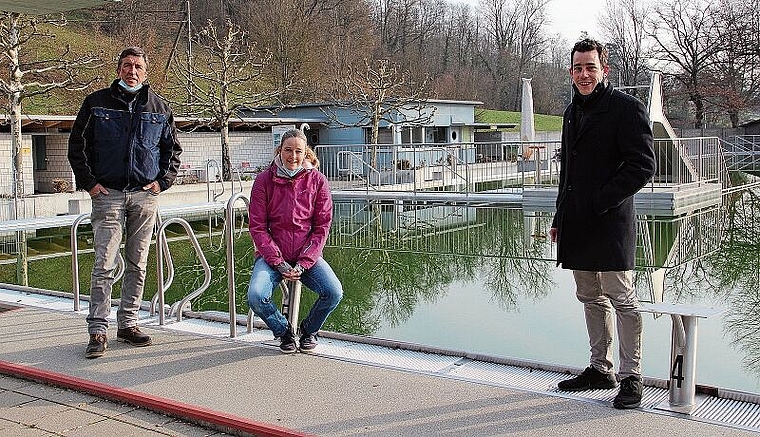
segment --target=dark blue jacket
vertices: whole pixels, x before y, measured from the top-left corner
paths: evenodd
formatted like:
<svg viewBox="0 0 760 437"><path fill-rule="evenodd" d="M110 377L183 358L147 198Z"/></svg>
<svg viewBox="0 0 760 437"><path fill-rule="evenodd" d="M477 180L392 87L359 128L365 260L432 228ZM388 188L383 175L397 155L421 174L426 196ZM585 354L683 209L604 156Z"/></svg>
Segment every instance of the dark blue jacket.
<svg viewBox="0 0 760 437"><path fill-rule="evenodd" d="M68 158L75 175L77 187L89 191L98 183L109 189L135 191L154 181L158 182L162 191L168 189L174 182L180 162L179 157L182 150L177 138L177 134L171 109L145 84L133 99L123 91L116 80L109 87L95 92L86 97L74 123L69 140Z"/></svg>

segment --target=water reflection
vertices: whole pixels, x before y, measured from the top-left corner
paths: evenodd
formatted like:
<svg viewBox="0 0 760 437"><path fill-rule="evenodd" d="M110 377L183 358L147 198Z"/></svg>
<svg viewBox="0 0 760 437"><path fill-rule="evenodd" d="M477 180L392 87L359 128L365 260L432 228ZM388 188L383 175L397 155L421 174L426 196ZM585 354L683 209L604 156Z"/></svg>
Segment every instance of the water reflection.
<svg viewBox="0 0 760 437"><path fill-rule="evenodd" d="M421 204L399 202L375 203L367 201L336 205L336 217L327 255L340 271L348 296L362 296L341 314L339 325L350 332L369 334L382 325L398 326L408 320L425 304L435 303L459 281L483 283L482 291L505 312L518 312L520 301L545 299L556 285L550 273L554 268L553 247L545 236L552 216L546 213L525 213L521 210L483 205ZM723 306L728 310L724 328L743 355L747 370L760 375L760 249L760 201L756 191L746 191L720 205L678 217L641 217L637 255L637 286L641 299Z"/></svg>
<svg viewBox="0 0 760 437"><path fill-rule="evenodd" d="M555 290L569 285L556 283L554 248L546 237L552 214L490 205L476 205L362 201L335 204L335 220L325 253L344 285L344 300L327 322L325 329L370 336L404 325L417 317L433 318L444 304L459 317L474 320L465 327L473 337L489 327L480 326L477 314L458 314L468 300L486 301L503 314L517 314L532 302L557 306ZM760 215L760 199L756 188L725 199L723 205L677 217L641 217L637 253L636 286L642 300L658 300L725 307L727 311L723 324L723 335L729 338L749 374L760 375ZM245 294L253 253L247 233L243 232L236 241L236 288L239 312L246 312ZM225 255L218 241L209 260L218 291L203 298L200 308L226 310ZM190 289L199 271L192 263L176 262L178 288ZM410 341L426 342L433 335L445 347L448 326L427 325L423 336ZM302 305L309 306L313 303L313 293L304 293ZM670 329L661 329L661 337L667 336ZM569 313L580 308L566 308ZM540 329L556 329L547 325ZM502 341L497 335L493 342ZM722 357L704 357L717 360Z"/></svg>
<svg viewBox="0 0 760 437"><path fill-rule="evenodd" d="M402 323L413 311L418 301L430 302L436 299L444 289L455 280L469 281L483 279L494 303L507 310L514 309L518 296L542 297L546 295L552 284L550 279L545 273L552 263L551 246L537 231L550 225L549 217L530 217L531 231L529 238L525 238L525 221L521 210L482 206L454 205L421 205L399 202L386 204L369 202L355 202L336 205L336 219L328 245L341 250L330 255L340 266L342 272L358 271L362 284L378 296L378 310L390 324ZM344 276L350 282L353 274L349 273ZM525 258L533 261L525 264Z"/></svg>
<svg viewBox="0 0 760 437"><path fill-rule="evenodd" d="M726 229L723 247L720 252L707 258L703 271L706 283L726 302L729 312L725 320L725 328L733 343L744 353L743 362L746 368L760 376L760 190L744 191L734 198L726 216Z"/></svg>
<svg viewBox="0 0 760 437"><path fill-rule="evenodd" d="M448 285L451 278L471 280L485 276L485 283L494 301L507 310L514 309L518 296L543 297L553 285L547 272L555 265L554 247L547 238L552 213L526 212L520 209L488 205L421 204L397 201L388 203L365 201L337 204L335 222L329 245L344 251L349 248L367 251L351 258L345 268L351 272L351 260L372 257L374 265L364 270L384 280L374 284L378 287L377 292L393 294L393 287L402 287L422 293ZM721 245L724 213L720 205L679 217L639 217L636 278L642 301L663 301L665 273L716 252ZM425 271L409 272L415 265L426 265ZM393 315L408 314L408 310L394 310ZM397 324L402 318L395 316L388 320ZM431 262L421 261L437 255Z"/></svg>

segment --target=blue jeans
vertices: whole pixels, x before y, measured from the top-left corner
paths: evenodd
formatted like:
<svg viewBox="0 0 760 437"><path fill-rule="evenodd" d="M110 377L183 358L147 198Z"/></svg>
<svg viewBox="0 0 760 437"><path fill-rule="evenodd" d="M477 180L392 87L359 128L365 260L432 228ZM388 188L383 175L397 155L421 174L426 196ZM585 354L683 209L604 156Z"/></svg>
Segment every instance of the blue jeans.
<svg viewBox="0 0 760 437"><path fill-rule="evenodd" d="M315 264L309 269L304 271L301 276L301 283L318 294L318 298L301 324L304 333L313 334L319 331L330 313L335 309L342 298L343 292L341 283L329 265L323 258L319 258ZM279 337L287 331L288 321L271 301L272 293L282 280L282 275L275 269L268 265L262 257L258 257L254 263L247 293L247 298L249 306L256 315L261 318L272 331L275 337Z"/></svg>
<svg viewBox="0 0 760 437"><path fill-rule="evenodd" d="M106 334L108 325L107 319L111 311L111 295L123 233L126 234L124 254L125 262L125 270L122 283L120 304L117 313L117 328L127 328L137 325L138 313L143 294L147 262L151 240L153 236L159 197L146 191L125 192L109 189L109 195L98 195L92 199L91 223L94 231L94 245L95 259L91 279L89 314L87 318L89 334Z"/></svg>

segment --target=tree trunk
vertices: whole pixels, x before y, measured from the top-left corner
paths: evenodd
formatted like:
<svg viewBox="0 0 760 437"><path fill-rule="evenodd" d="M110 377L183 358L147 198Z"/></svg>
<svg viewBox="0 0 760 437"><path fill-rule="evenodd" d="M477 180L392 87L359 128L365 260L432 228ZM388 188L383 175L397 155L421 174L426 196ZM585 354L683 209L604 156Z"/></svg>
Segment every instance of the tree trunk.
<svg viewBox="0 0 760 437"><path fill-rule="evenodd" d="M232 180L231 163L229 149L229 119L224 119L221 124L221 137L222 159L222 177L224 181Z"/></svg>
<svg viewBox="0 0 760 437"><path fill-rule="evenodd" d="M18 52L17 48L13 48L7 52L10 56L9 65L11 72L10 85L13 92L10 96L10 108L13 166L13 185L14 219L20 219L25 217L24 202L23 153L21 125L21 116L22 112L21 101L21 92L22 86ZM26 235L25 231L18 231L17 236L17 280L20 285L28 286L28 268ZM9 34L12 48L18 46L18 25L19 14L9 14L11 18Z"/></svg>
<svg viewBox="0 0 760 437"><path fill-rule="evenodd" d="M730 110L729 112L729 116L732 128L738 128L739 124L739 114L737 110Z"/></svg>
<svg viewBox="0 0 760 437"><path fill-rule="evenodd" d="M693 94L691 99L695 106L695 115L694 128L700 129L704 127L704 104L700 96Z"/></svg>
<svg viewBox="0 0 760 437"><path fill-rule="evenodd" d="M380 106L379 102L375 102L375 110L373 114L372 124L371 129L371 165L373 169L378 170L378 140L379 134L380 112Z"/></svg>

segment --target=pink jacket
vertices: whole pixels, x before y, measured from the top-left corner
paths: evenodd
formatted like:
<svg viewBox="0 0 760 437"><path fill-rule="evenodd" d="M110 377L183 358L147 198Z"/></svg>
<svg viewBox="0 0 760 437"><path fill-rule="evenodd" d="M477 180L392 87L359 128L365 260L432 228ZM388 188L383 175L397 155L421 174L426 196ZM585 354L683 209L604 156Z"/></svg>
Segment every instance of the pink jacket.
<svg viewBox="0 0 760 437"><path fill-rule="evenodd" d="M320 258L327 239L332 219L332 201L329 185L325 176L314 168L309 168L290 179L277 176L277 168L274 164L257 176L251 190L249 209L249 230L258 254L271 266L276 266L285 260L293 266L297 263L307 270Z"/></svg>

